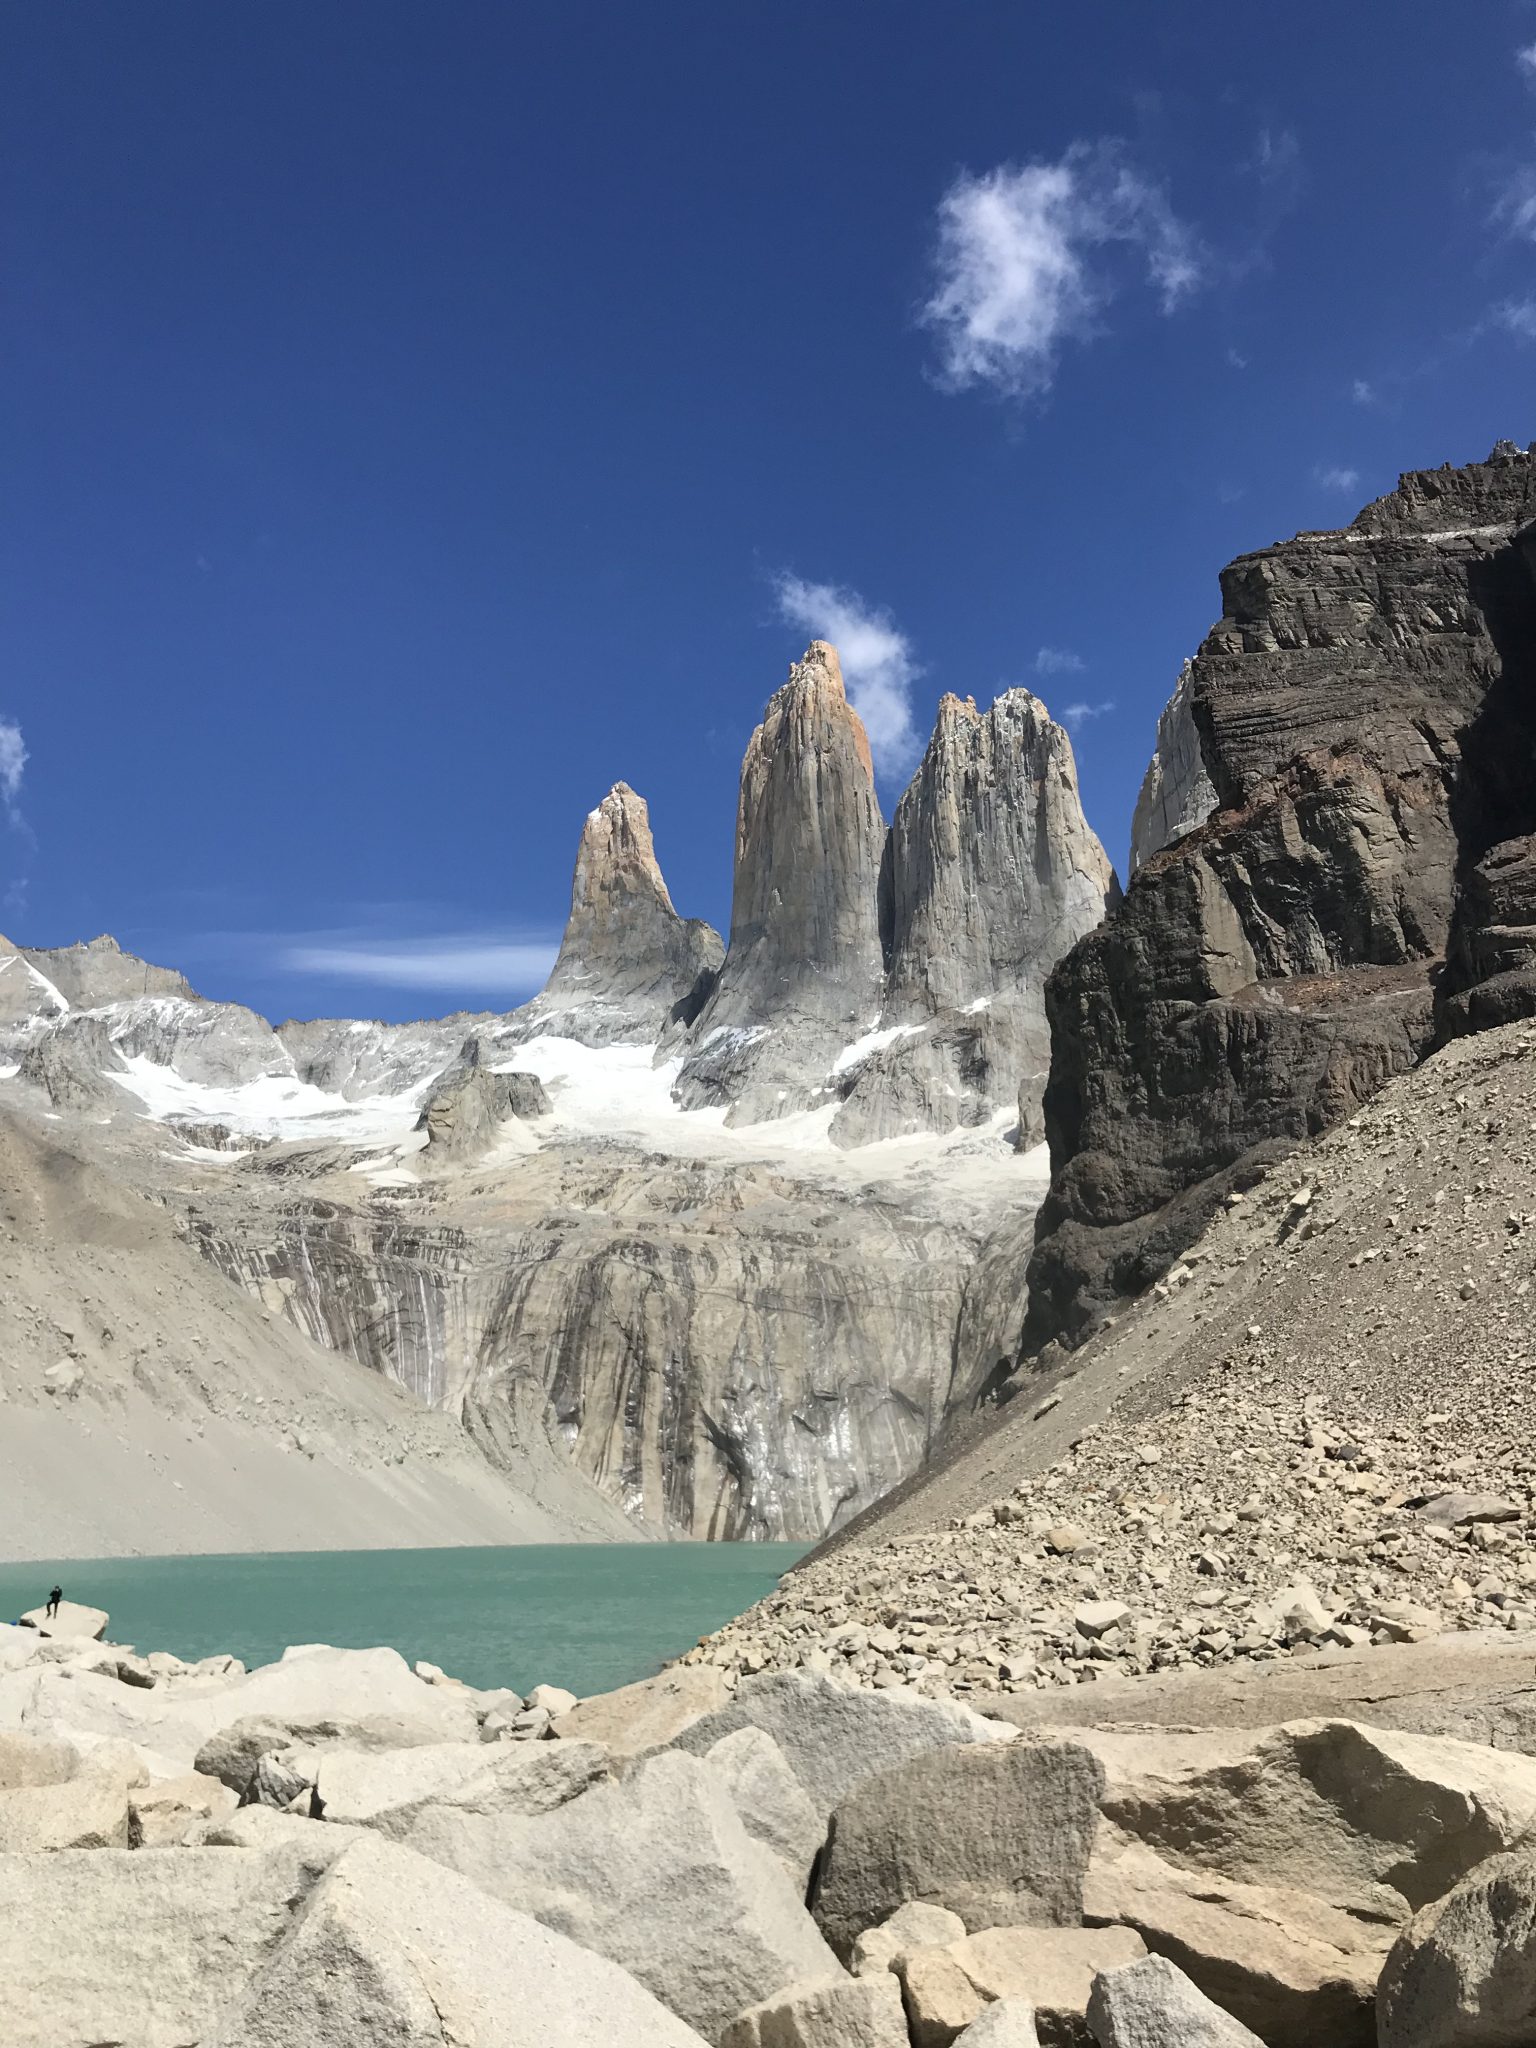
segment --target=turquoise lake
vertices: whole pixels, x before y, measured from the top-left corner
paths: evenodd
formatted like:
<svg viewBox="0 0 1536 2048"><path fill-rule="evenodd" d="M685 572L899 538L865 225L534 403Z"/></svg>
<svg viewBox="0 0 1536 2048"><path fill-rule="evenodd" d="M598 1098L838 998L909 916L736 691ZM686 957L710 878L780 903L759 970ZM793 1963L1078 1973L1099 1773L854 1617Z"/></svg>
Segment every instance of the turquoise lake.
<svg viewBox="0 0 1536 2048"><path fill-rule="evenodd" d="M635 1544L275 1554L0 1564L0 1621L42 1603L56 1580L69 1598L110 1611L110 1639L193 1658L228 1650L251 1666L274 1660L291 1643L321 1642L350 1647L388 1645L481 1687L559 1684L579 1694L602 1691L654 1673L660 1665L770 1592L805 1547L791 1544Z"/></svg>

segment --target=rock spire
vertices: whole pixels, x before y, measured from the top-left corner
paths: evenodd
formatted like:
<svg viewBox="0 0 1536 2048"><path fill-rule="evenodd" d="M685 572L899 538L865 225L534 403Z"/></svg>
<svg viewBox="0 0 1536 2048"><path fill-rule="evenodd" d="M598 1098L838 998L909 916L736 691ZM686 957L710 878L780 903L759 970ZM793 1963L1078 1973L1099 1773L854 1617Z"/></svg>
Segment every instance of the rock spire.
<svg viewBox="0 0 1536 2048"><path fill-rule="evenodd" d="M676 1091L687 1108L728 1102L730 1123L749 1123L791 1113L824 1096L822 1082L842 1048L868 1031L880 1008L883 966L878 887L886 831L876 797L869 745L862 723L847 701L837 652L816 640L771 700L749 743L741 772L730 943L717 986L698 1017Z"/></svg>

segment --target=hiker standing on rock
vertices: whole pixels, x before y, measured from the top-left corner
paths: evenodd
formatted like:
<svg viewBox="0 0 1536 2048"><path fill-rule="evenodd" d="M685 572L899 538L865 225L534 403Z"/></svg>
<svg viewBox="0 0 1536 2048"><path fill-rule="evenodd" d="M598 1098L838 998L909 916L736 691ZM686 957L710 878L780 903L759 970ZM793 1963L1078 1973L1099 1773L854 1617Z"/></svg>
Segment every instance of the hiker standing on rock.
<svg viewBox="0 0 1536 2048"><path fill-rule="evenodd" d="M46 1608L46 1615L48 1619L55 1619L63 1596L61 1587L56 1584L50 1593Z"/></svg>

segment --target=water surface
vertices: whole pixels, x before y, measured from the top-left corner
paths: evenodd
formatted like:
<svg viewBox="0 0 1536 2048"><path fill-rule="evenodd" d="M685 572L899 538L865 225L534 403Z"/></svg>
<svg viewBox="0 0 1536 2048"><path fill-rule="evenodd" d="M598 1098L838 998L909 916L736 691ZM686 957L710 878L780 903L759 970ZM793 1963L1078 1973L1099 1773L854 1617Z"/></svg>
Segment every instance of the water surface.
<svg viewBox="0 0 1536 2048"><path fill-rule="evenodd" d="M225 1650L253 1665L274 1660L290 1643L319 1641L352 1648L391 1644L409 1659L426 1658L477 1686L560 1684L579 1694L605 1690L647 1675L768 1593L805 1546L790 1544L637 1543L118 1559L0 1565L0 1619L8 1620L43 1601L56 1580L70 1599L109 1610L111 1639L194 1658Z"/></svg>

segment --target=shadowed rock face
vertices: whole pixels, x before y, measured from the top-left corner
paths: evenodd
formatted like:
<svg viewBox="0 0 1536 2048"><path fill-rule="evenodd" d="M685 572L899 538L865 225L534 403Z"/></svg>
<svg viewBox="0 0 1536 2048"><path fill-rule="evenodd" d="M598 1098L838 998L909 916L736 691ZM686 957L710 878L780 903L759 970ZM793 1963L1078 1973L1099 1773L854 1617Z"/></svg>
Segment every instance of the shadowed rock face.
<svg viewBox="0 0 1536 2048"><path fill-rule="evenodd" d="M1154 752L1139 793L1132 822L1131 869L1133 873L1155 854L1203 822L1215 807L1215 792L1206 773L1192 711L1192 664L1186 661L1178 684L1159 718Z"/></svg>
<svg viewBox="0 0 1536 2048"><path fill-rule="evenodd" d="M1043 1002L1046 975L1079 937L1099 923L1119 891L1109 860L1083 817L1070 739L1037 699L1023 689L1006 692L983 714L972 700L945 695L930 744L894 815L882 877L882 919L889 965L880 1029L894 1036L853 1067L832 1136L848 1146L918 1131L976 1124L1020 1100L1037 1103L1050 1049Z"/></svg>
<svg viewBox="0 0 1536 2048"><path fill-rule="evenodd" d="M1192 716L1218 807L1206 821L1144 862L1120 908L1065 959L1048 984L1053 1062L1044 1104L1055 1172L1029 1273L1029 1341L1081 1334L1111 1297L1144 1287L1199 1230L1224 1194L1295 1143L1352 1109L1429 1048L1438 1026L1432 977L1446 959L1463 875L1503 834L1529 829L1507 763L1513 729L1531 736L1527 649L1536 630L1536 588L1516 531L1536 513L1536 460L1504 443L1486 463L1411 475L1341 533L1311 533L1235 561L1221 578L1225 613L1196 656L1189 678ZM1503 912L1478 913L1470 888L1463 975L1503 957L1475 935Z"/></svg>
<svg viewBox="0 0 1536 2048"><path fill-rule="evenodd" d="M841 1049L864 1034L879 1015L883 972L878 887L885 836L864 727L846 700L837 653L817 640L771 700L749 744L741 773L730 944L717 986L698 1016L675 1094L689 1108L729 1103L728 1123L745 1124L791 1114L825 1097L823 1081Z"/></svg>
<svg viewBox="0 0 1536 2048"><path fill-rule="evenodd" d="M587 817L577 854L570 912L556 963L543 994L517 1014L520 1021L594 1045L653 1041L676 1015L688 1022L711 987L724 950L718 934L703 921L684 919L675 911L656 858L646 803L628 785L620 781Z"/></svg>

